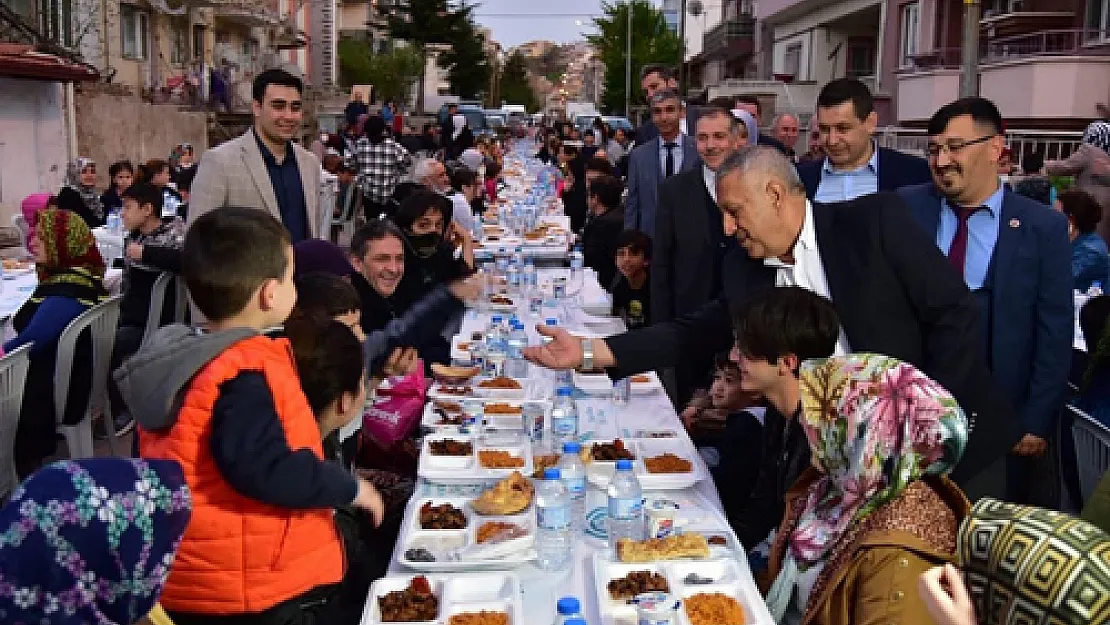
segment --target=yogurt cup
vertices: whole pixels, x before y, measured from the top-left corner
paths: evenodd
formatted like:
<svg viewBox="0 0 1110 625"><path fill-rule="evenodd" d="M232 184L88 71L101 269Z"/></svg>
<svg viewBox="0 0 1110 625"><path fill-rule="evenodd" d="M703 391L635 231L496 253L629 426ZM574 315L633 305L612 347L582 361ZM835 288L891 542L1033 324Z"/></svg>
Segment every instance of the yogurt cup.
<svg viewBox="0 0 1110 625"><path fill-rule="evenodd" d="M681 602L668 593L662 592L650 592L637 595L630 601L635 605L638 619L637 625L675 625L677 621L677 612Z"/></svg>
<svg viewBox="0 0 1110 625"><path fill-rule="evenodd" d="M662 498L645 499L644 506L644 513L645 535L646 539L663 538L678 534L681 527L687 523L683 520L678 518L680 507L678 503L670 499Z"/></svg>

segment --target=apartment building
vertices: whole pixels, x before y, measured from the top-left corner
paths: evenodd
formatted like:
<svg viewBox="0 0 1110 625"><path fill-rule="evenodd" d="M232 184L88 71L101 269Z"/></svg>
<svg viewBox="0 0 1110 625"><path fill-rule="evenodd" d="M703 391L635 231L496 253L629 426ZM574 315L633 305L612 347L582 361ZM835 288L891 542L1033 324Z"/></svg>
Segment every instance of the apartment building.
<svg viewBox="0 0 1110 625"><path fill-rule="evenodd" d="M718 3L693 0L687 4L686 27L687 88L697 94L702 94L704 89L717 86L724 82L756 78L756 29L755 2L751 0L722 0Z"/></svg>

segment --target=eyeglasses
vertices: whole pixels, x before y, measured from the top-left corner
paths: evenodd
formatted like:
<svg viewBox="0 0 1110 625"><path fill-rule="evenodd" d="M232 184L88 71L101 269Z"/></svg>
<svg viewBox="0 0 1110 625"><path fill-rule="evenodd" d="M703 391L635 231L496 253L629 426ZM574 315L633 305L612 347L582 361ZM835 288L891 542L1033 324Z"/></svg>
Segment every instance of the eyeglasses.
<svg viewBox="0 0 1110 625"><path fill-rule="evenodd" d="M980 137L975 139L964 141L957 140L949 142L945 144L929 143L926 149L926 153L929 157L934 158L938 157L941 153L946 152L950 155L954 155L958 154L970 146L985 142L997 136L992 134Z"/></svg>

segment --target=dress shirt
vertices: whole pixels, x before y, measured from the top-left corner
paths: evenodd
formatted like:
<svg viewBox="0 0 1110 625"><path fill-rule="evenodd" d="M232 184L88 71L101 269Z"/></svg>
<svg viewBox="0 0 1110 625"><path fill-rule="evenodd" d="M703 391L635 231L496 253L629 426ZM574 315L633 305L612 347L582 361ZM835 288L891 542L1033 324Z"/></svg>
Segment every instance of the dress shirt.
<svg viewBox="0 0 1110 625"><path fill-rule="evenodd" d="M451 200L453 205L452 220L457 223L468 232L473 232L475 224L475 217L473 209L470 203L461 192L457 191L448 196Z"/></svg>
<svg viewBox="0 0 1110 625"><path fill-rule="evenodd" d="M291 241L295 243L309 238L310 232L307 213L307 204L292 142L287 142L285 156L281 163L277 162L276 158L255 133L256 139L271 182L283 224L290 234Z"/></svg>
<svg viewBox="0 0 1110 625"><path fill-rule="evenodd" d="M684 135L680 133L673 140L675 147L670 151L673 155L674 169L673 174L681 173L683 164L684 148L683 143ZM662 178L666 176L666 164L668 152L666 145L667 141L661 136L659 136L659 164Z"/></svg>
<svg viewBox="0 0 1110 625"><path fill-rule="evenodd" d="M716 172L712 170L703 164L703 179L710 196L716 204L717 200L717 194L715 185L716 181Z"/></svg>
<svg viewBox="0 0 1110 625"><path fill-rule="evenodd" d="M985 283L999 232L1004 189L1000 186L984 203L986 210L978 210L968 218L968 238L964 270L965 283L972 292L981 289ZM957 214L946 199L942 199L942 208L936 236L937 247L947 255L955 236L958 224Z"/></svg>
<svg viewBox="0 0 1110 625"><path fill-rule="evenodd" d="M794 264L788 264L777 258L764 258L764 264L776 268L776 287L797 286L832 301L826 275L817 245L812 205L807 199L805 216L801 232L793 248ZM833 355L845 355L851 352L844 331L841 325Z"/></svg>
<svg viewBox="0 0 1110 625"><path fill-rule="evenodd" d="M867 164L857 169L848 171L836 171L826 156L822 168L822 175L815 195L814 200L822 203L841 202L855 199L878 191L878 147L872 142L872 154Z"/></svg>

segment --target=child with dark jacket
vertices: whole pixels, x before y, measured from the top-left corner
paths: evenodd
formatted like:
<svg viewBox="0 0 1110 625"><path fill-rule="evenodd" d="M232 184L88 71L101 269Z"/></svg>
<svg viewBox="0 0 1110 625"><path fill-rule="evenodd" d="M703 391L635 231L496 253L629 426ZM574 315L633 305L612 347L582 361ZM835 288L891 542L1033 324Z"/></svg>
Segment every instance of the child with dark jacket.
<svg viewBox="0 0 1110 625"><path fill-rule="evenodd" d="M616 273L615 257L618 239L624 227L624 214L622 204L623 182L611 176L601 175L590 183L587 192L587 200L588 214L582 230L581 241L585 265L596 271L600 285L611 285Z"/></svg>
<svg viewBox="0 0 1110 625"><path fill-rule="evenodd" d="M615 262L618 272L618 276L611 286L612 300L612 316L621 317L630 331L650 325L650 287L649 272L651 260L652 242L648 235L638 230L626 230L621 232L616 241Z"/></svg>

